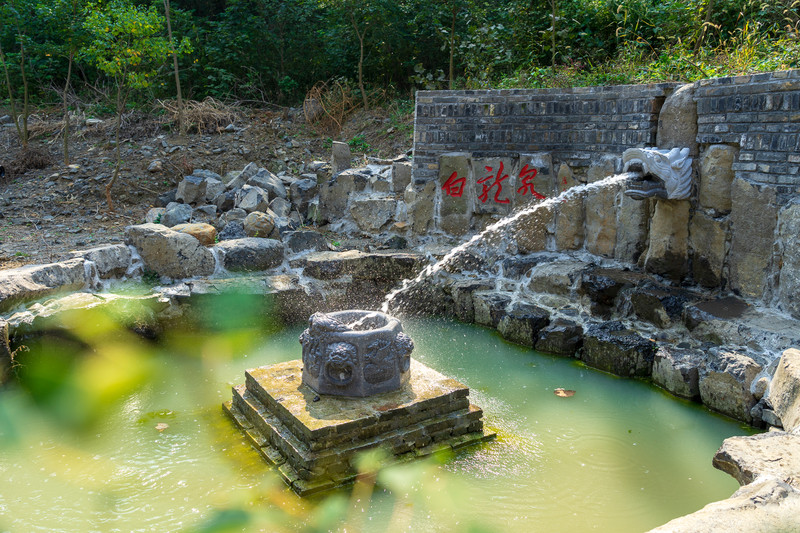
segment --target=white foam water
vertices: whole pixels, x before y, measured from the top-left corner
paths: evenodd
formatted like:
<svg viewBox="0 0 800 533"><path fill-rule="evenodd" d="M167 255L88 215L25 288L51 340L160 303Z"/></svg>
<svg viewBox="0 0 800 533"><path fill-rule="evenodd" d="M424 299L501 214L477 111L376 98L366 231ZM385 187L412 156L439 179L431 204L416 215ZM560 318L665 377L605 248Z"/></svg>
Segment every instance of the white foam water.
<svg viewBox="0 0 800 533"><path fill-rule="evenodd" d="M399 288L392 291L387 295L381 308L381 312L388 313L392 302L396 296L437 273L452 263L460 254L484 243L495 246L503 244L508 245L504 237L503 233L509 226L523 217L528 216L541 209L551 208L561 203L599 189L614 186L631 178L641 176L640 172L625 172L591 183L579 185L566 190L557 196L545 200L541 202L519 210L509 215L488 227L468 240L454 248L438 261L424 268L415 278L404 280Z"/></svg>

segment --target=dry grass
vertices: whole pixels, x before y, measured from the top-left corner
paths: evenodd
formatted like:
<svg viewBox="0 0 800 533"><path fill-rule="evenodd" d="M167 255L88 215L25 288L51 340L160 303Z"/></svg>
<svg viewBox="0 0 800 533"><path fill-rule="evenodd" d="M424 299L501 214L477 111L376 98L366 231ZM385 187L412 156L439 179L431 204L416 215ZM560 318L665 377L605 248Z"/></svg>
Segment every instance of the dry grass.
<svg viewBox="0 0 800 533"><path fill-rule="evenodd" d="M14 159L10 163L6 169L6 174L5 179L8 180L21 175L29 170L45 168L51 164L51 158L46 152L29 146L27 149L20 151Z"/></svg>
<svg viewBox="0 0 800 533"><path fill-rule="evenodd" d="M314 127L321 134L333 136L340 132L346 119L358 106L357 100L352 97L352 92L349 87L338 80L332 80L328 82L318 82L307 92L303 106L306 122Z"/></svg>
<svg viewBox="0 0 800 533"><path fill-rule="evenodd" d="M184 119L187 124L187 131L201 133L220 133L230 124L235 123L239 118L239 113L236 104L226 104L208 96L204 101L184 100ZM171 125L178 125L178 106L176 100L157 100L157 107L166 111L167 115L163 123Z"/></svg>

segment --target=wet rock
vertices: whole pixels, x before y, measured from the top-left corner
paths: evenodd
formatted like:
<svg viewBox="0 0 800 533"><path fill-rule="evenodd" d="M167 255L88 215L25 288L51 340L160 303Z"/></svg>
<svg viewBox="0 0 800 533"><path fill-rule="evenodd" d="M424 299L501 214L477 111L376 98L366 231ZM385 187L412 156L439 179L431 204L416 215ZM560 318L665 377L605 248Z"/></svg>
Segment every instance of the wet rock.
<svg viewBox="0 0 800 533"><path fill-rule="evenodd" d="M145 223L157 223L155 224L161 223L161 220L165 213L166 209L162 207L151 208L146 214L145 219Z"/></svg>
<svg viewBox="0 0 800 533"><path fill-rule="evenodd" d="M654 341L643 338L633 331L625 328L620 322L612 321L588 326L584 336L584 342L580 358L588 365L624 377L649 377L652 373L652 369L656 348Z"/></svg>
<svg viewBox="0 0 800 533"><path fill-rule="evenodd" d="M789 349L783 352L769 388L768 401L784 428L788 431L793 431L800 426L800 349Z"/></svg>
<svg viewBox="0 0 800 533"><path fill-rule="evenodd" d="M392 165L392 169L391 173L392 177L392 191L397 194L402 194L405 190L405 189L411 181L412 175L412 167L410 163L406 162L394 162Z"/></svg>
<svg viewBox="0 0 800 533"><path fill-rule="evenodd" d="M319 232L313 231L294 231L286 234L283 239L288 250L294 253L307 252L307 251L320 252L329 250L329 246L327 238Z"/></svg>
<svg viewBox="0 0 800 533"><path fill-rule="evenodd" d="M264 212L269 209L269 194L263 189L257 186L245 185L235 193L235 207L243 209L249 213L257 211Z"/></svg>
<svg viewBox="0 0 800 533"><path fill-rule="evenodd" d="M646 247L649 222L648 202L637 200L623 194L618 196L619 204L617 211L617 227L614 257L618 260L636 264Z"/></svg>
<svg viewBox="0 0 800 533"><path fill-rule="evenodd" d="M727 236L730 222L726 219L715 219L697 210L692 217L689 230L689 242L692 253L692 273L696 282L705 287L714 288L724 285L723 269L727 248Z"/></svg>
<svg viewBox="0 0 800 533"><path fill-rule="evenodd" d="M31 265L5 270L0 270L0 310L9 310L21 302L34 300L60 292L71 291L84 288L88 282L84 259L71 259L58 263L39 265Z"/></svg>
<svg viewBox="0 0 800 533"><path fill-rule="evenodd" d="M731 187L734 176L732 165L738 157L738 149L728 145L712 145L707 148L700 161L700 166L698 182L698 198L701 208L711 209L716 216L730 213L732 207L731 198Z"/></svg>
<svg viewBox="0 0 800 533"><path fill-rule="evenodd" d="M677 281L682 279L688 271L688 234L690 202L686 200L656 200L654 213L650 222L649 245L645 253L644 262L644 267L646 271L658 274Z"/></svg>
<svg viewBox="0 0 800 533"><path fill-rule="evenodd" d="M378 232L392 220L396 210L396 202L393 198L373 195L368 197L355 199L351 202L350 213L354 220L361 230L368 232Z"/></svg>
<svg viewBox="0 0 800 533"><path fill-rule="evenodd" d="M440 286L426 279L413 284L396 295L388 302L390 314L401 314L405 316L441 316L450 317L454 315L452 297ZM379 301L382 303L383 297Z"/></svg>
<svg viewBox="0 0 800 533"><path fill-rule="evenodd" d="M180 224L189 222L192 216L193 210L189 204L173 202L166 206L165 211L161 218L160 224L170 227Z"/></svg>
<svg viewBox="0 0 800 533"><path fill-rule="evenodd" d="M228 240L219 243L216 248L221 254L221 260L224 268L232 272L251 271L262 271L279 266L283 262L285 249L283 243L274 239L248 237L248 238Z"/></svg>
<svg viewBox="0 0 800 533"><path fill-rule="evenodd" d="M680 321L686 303L692 299L692 295L682 290L663 287L652 284L647 284L630 290L629 297L634 313L638 318L651 323L660 328L670 327L674 321Z"/></svg>
<svg viewBox="0 0 800 533"><path fill-rule="evenodd" d="M588 196L584 199L585 221L585 244L586 250L593 254L613 258L617 237L616 198L623 185L618 185L611 187L605 187Z"/></svg>
<svg viewBox="0 0 800 533"><path fill-rule="evenodd" d="M196 238L188 234L174 231L161 225L153 224L142 224L144 225L128 226L125 231L126 244L132 245L139 253L146 268L161 276L176 279L209 275L214 272L215 262L212 252L201 244Z"/></svg>
<svg viewBox="0 0 800 533"><path fill-rule="evenodd" d="M393 235L382 244L380 248L383 249L396 249L394 250L406 249L408 246L408 241L404 237L397 235Z"/></svg>
<svg viewBox="0 0 800 533"><path fill-rule="evenodd" d="M578 293L589 298L592 313L604 317L608 317L615 304L616 298L623 288L631 288L648 279L646 275L630 271L593 267L586 270L582 273L578 288Z"/></svg>
<svg viewBox="0 0 800 533"><path fill-rule="evenodd" d="M197 239L203 246L213 246L217 238L217 231L212 225L205 223L186 223L173 226L171 230L191 235Z"/></svg>
<svg viewBox="0 0 800 533"><path fill-rule="evenodd" d="M480 281L463 280L454 283L451 289L451 293L454 304L454 315L461 321L467 323L475 323L475 315L473 299L474 295L477 291L485 291L491 288L492 284Z"/></svg>
<svg viewBox="0 0 800 533"><path fill-rule="evenodd" d="M699 390L704 405L711 409L734 418L748 423L752 421L751 408L757 403L751 389L751 384L762 369L754 360L740 353L722 349L716 349L709 352L706 365L701 369L699 380Z"/></svg>
<svg viewBox="0 0 800 533"><path fill-rule="evenodd" d="M506 313L506 309L511 302L511 296L506 293L491 291L482 291L473 293L474 321L477 324L496 328Z"/></svg>
<svg viewBox="0 0 800 533"><path fill-rule="evenodd" d="M131 263L132 254L129 248L121 244L96 247L86 250L70 252L71 258L81 258L90 261L94 263L99 277L103 279L118 278L124 276Z"/></svg>
<svg viewBox="0 0 800 533"><path fill-rule="evenodd" d="M551 206L541 206L539 208L527 211L516 219L511 225L510 232L516 241L519 253L524 254L538 252L547 249L548 236L552 233L554 226L555 209Z"/></svg>
<svg viewBox="0 0 800 533"><path fill-rule="evenodd" d="M800 488L800 435L793 435L778 430L751 436L736 436L726 439L713 458L713 465L732 476L742 485L747 485L761 479L768 478L785 480L796 488Z"/></svg>
<svg viewBox="0 0 800 533"><path fill-rule="evenodd" d="M582 345L583 339L583 327L577 323L559 317L540 330L538 339L535 345L535 349L540 352L565 356L574 356Z"/></svg>
<svg viewBox="0 0 800 533"><path fill-rule="evenodd" d="M781 253L781 266L779 278L778 296L781 307L788 312L795 318L800 319L800 299L798 295L800 291L800 241L797 237L800 233L800 201L796 200L780 211L778 226L778 243Z"/></svg>
<svg viewBox="0 0 800 533"><path fill-rule="evenodd" d="M341 218L342 214L347 212L349 200L352 193L364 191L369 180L368 176L357 170L347 170L335 176L323 185L320 189L320 214L323 220L328 221L337 221Z"/></svg>
<svg viewBox="0 0 800 533"><path fill-rule="evenodd" d="M247 180L247 185L257 187L267 192L271 197L276 198L276 197L286 199L288 198L288 193L282 181L274 174L267 170L262 168L253 176Z"/></svg>
<svg viewBox="0 0 800 533"><path fill-rule="evenodd" d="M270 236L275 228L276 219L275 214L268 210L264 212L255 211L248 214L242 222L246 234L250 237L257 237L266 238Z"/></svg>
<svg viewBox="0 0 800 533"><path fill-rule="evenodd" d="M728 262L730 266L730 287L742 295L757 298L762 297L767 286L768 278L765 273L770 272L778 213L776 191L774 187L755 184L741 178L735 178L731 188L732 205L731 220L731 231L732 239Z"/></svg>
<svg viewBox="0 0 800 533"><path fill-rule="evenodd" d="M555 242L556 250L560 250L564 251L581 249L584 244L584 209L583 198L578 195L559 203L556 207L555 232Z"/></svg>
<svg viewBox="0 0 800 533"><path fill-rule="evenodd" d="M526 346L534 347L539 337L540 330L546 326L550 320L549 313L544 309L532 304L518 304L512 306L502 317L497 325L497 329L505 339Z"/></svg>
<svg viewBox="0 0 800 533"><path fill-rule="evenodd" d="M404 192L404 200L408 208L408 219L414 234L421 235L426 234L433 228L434 220L435 197L437 184L433 181L420 185L411 182Z"/></svg>
<svg viewBox="0 0 800 533"><path fill-rule="evenodd" d="M404 253L366 253L355 250L341 252L319 252L310 254L301 260L297 265L304 266L304 274L319 279L334 279L346 275L350 275L355 279L364 279L388 281L394 281L413 278L422 267L423 259L419 255Z"/></svg>
<svg viewBox="0 0 800 533"><path fill-rule="evenodd" d="M247 235L241 220L234 220L225 224L225 225L218 235L220 241L245 238Z"/></svg>
<svg viewBox="0 0 800 533"><path fill-rule="evenodd" d="M0 318L0 386L6 383L12 378L12 371L14 364L14 355L11 349L9 339L9 331L8 322L4 319Z"/></svg>
<svg viewBox="0 0 800 533"><path fill-rule="evenodd" d="M800 492L794 486L773 478L766 477L740 489L730 498L707 505L702 509L689 515L678 518L650 531L649 533L743 533L766 533L797 531L797 516L800 516Z"/></svg>
<svg viewBox="0 0 800 533"><path fill-rule="evenodd" d="M586 263L578 261L554 261L536 266L531 273L528 289L534 292L564 295L570 294L580 280L584 271L588 266Z"/></svg>
<svg viewBox="0 0 800 533"><path fill-rule="evenodd" d="M198 175L191 175L186 177L179 183L176 194L176 200L188 204L192 204L205 201L207 183L205 179Z"/></svg>
<svg viewBox="0 0 800 533"><path fill-rule="evenodd" d="M699 381L699 367L704 362L705 356L704 352L698 350L677 348L673 346L660 346L655 354L652 373L653 382L673 394L677 396L693 400L700 400Z"/></svg>

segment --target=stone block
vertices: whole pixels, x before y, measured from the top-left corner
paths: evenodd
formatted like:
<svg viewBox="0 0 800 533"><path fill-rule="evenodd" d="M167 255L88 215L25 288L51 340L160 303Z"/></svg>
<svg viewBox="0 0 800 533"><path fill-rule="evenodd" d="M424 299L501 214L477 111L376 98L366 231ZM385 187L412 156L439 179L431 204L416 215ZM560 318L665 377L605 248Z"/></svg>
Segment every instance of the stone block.
<svg viewBox="0 0 800 533"><path fill-rule="evenodd" d="M593 183L614 175L621 171L621 156L603 155L598 158L593 159L586 172L586 178L588 183Z"/></svg>
<svg viewBox="0 0 800 533"><path fill-rule="evenodd" d="M247 185L260 188L268 193L271 198L279 198L288 199L288 193L284 184L277 176L268 170L263 168L258 170L258 172L247 180Z"/></svg>
<svg viewBox="0 0 800 533"><path fill-rule="evenodd" d="M681 289L657 286L653 284L645 284L629 291L628 297L636 317L660 328L666 328L681 321L683 311L687 303L692 299L692 295Z"/></svg>
<svg viewBox="0 0 800 533"><path fill-rule="evenodd" d="M552 234L554 226L555 209L553 205L544 204L525 208L509 227L510 234L516 241L519 253L526 254L546 250L548 245L548 236Z"/></svg>
<svg viewBox="0 0 800 533"><path fill-rule="evenodd" d="M219 195L225 192L226 188L225 184L221 181L216 179L211 178L207 178L206 180L205 203L212 202Z"/></svg>
<svg viewBox="0 0 800 533"><path fill-rule="evenodd" d="M614 257L622 262L637 263L647 244L649 219L648 202L633 199L624 194L619 196L619 205L617 209L617 227Z"/></svg>
<svg viewBox="0 0 800 533"><path fill-rule="evenodd" d="M690 155L694 156L698 154L697 136L698 132L697 119L698 115L697 104L694 99L695 91L695 84L687 84L680 87L667 97L658 116L658 125L656 146L662 149L683 148L690 148Z"/></svg>
<svg viewBox="0 0 800 533"><path fill-rule="evenodd" d="M225 269L232 272L251 271L263 271L278 266L283 262L285 249L283 243L273 239L248 237L246 238L221 241L215 248L220 252L222 264Z"/></svg>
<svg viewBox="0 0 800 533"><path fill-rule="evenodd" d="M556 177L554 172L551 153L546 152L520 154L517 164L518 169L514 181L514 197L512 203L514 207L522 206L531 203L535 203L556 195L558 190L555 181Z"/></svg>
<svg viewBox="0 0 800 533"><path fill-rule="evenodd" d="M584 247L584 205L583 198L579 195L575 195L556 205L555 234L555 246L557 251L572 250L578 250Z"/></svg>
<svg viewBox="0 0 800 533"><path fill-rule="evenodd" d="M611 321L600 324L590 325L585 331L583 346L580 357L587 365L624 377L647 377L651 376L656 347L653 341L643 338L633 331L625 328L620 322Z"/></svg>
<svg viewBox="0 0 800 533"><path fill-rule="evenodd" d="M419 235L427 234L433 228L434 220L435 199L437 182L431 181L423 185L409 184L405 191L404 198L407 208L409 220L413 233Z"/></svg>
<svg viewBox="0 0 800 533"><path fill-rule="evenodd" d="M690 202L686 200L656 200L653 217L650 223L649 244L643 261L645 270L658 274L677 281L682 280L688 271L688 237Z"/></svg>
<svg viewBox="0 0 800 533"><path fill-rule="evenodd" d="M124 276L131 263L132 255L130 249L126 246L121 244L96 247L86 250L70 252L71 258L81 258L94 263L99 277L103 279L116 278Z"/></svg>
<svg viewBox="0 0 800 533"><path fill-rule="evenodd" d="M242 209L249 213L256 211L265 212L269 207L269 195L267 191L259 187L250 185L245 185L237 191L235 198L235 207Z"/></svg>
<svg viewBox="0 0 800 533"><path fill-rule="evenodd" d="M689 232L689 244L692 257L692 273L695 281L702 286L712 288L724 286L723 270L727 249L728 232L730 224L727 218L717 219L709 216L700 211L695 211L691 217Z"/></svg>
<svg viewBox="0 0 800 533"><path fill-rule="evenodd" d="M585 244L586 250L593 254L613 258L617 235L616 201L621 186L605 187L589 193L584 200L585 216Z"/></svg>
<svg viewBox="0 0 800 533"><path fill-rule="evenodd" d="M706 150L701 159L698 180L698 201L702 208L713 210L716 215L723 215L729 213L732 207L731 198L731 186L735 175L732 166L738 155L738 149L732 146L724 145L712 145Z"/></svg>
<svg viewBox="0 0 800 533"><path fill-rule="evenodd" d="M161 276L176 279L211 275L215 268L215 260L212 252L191 235L177 232L158 224L144 224L126 227L125 236L126 244L132 245L138 252L146 268Z"/></svg>
<svg viewBox="0 0 800 533"><path fill-rule="evenodd" d="M676 348L672 346L660 346L655 354L652 372L652 378L654 383L677 396L693 400L700 400L699 381L699 367L704 359L704 352L697 350Z"/></svg>
<svg viewBox="0 0 800 533"><path fill-rule="evenodd" d="M624 289L628 289L637 286L649 278L645 275L640 273L618 269L596 268L588 268L581 273L581 279L578 286L578 294L585 296L590 300L591 313L605 317L609 316L616 303L617 296Z"/></svg>
<svg viewBox="0 0 800 533"><path fill-rule="evenodd" d="M496 328L505 314L507 306L512 301L509 294L491 291L481 291L473 293L474 316L474 320L476 324L492 327Z"/></svg>
<svg viewBox="0 0 800 533"><path fill-rule="evenodd" d="M778 222L778 243L781 254L781 265L779 277L778 295L780 306L795 318L800 319L800 274L800 240L798 236L800 232L800 202L796 201L783 208L780 212Z"/></svg>
<svg viewBox="0 0 800 533"><path fill-rule="evenodd" d="M12 269L0 270L0 310L9 310L21 302L33 300L64 291L73 291L85 287L88 281L84 258L76 258L58 263L39 265L28 265Z"/></svg>
<svg viewBox="0 0 800 533"><path fill-rule="evenodd" d="M440 213L443 218L452 215L463 217L469 217L472 213L473 198L475 197L473 183L474 179L471 170L471 157L469 153L460 152L442 154L439 159L439 168L438 181L441 192L441 198Z"/></svg>
<svg viewBox="0 0 800 533"><path fill-rule="evenodd" d="M497 325L497 329L505 339L526 346L533 347L537 342L539 335L539 331L549 323L549 313L544 309L532 304L516 304L504 314Z"/></svg>
<svg viewBox="0 0 800 533"><path fill-rule="evenodd" d="M378 232L392 222L396 211L397 201L392 197L373 194L365 197L354 199L350 205L350 213L357 225L362 231L371 232Z"/></svg>
<svg viewBox="0 0 800 533"><path fill-rule="evenodd" d="M334 141L332 145L331 168L331 173L334 177L341 172L350 168L351 168L351 152L350 147L347 143Z"/></svg>
<svg viewBox="0 0 800 533"><path fill-rule="evenodd" d="M710 351L706 366L701 369L699 380L699 389L702 401L708 408L748 423L752 422L751 408L757 403L751 389L751 384L763 368L751 358L743 354L722 349Z"/></svg>
<svg viewBox="0 0 800 533"><path fill-rule="evenodd" d="M741 178L735 178L731 188L732 205L731 218L731 247L728 259L730 270L730 288L744 295L755 298L763 297L767 285L767 273L771 271L773 249L777 224L778 210L776 203L776 191L774 187L758 185Z"/></svg>
<svg viewBox="0 0 800 533"><path fill-rule="evenodd" d="M800 427L800 350L792 348L783 352L776 370L769 387L768 399L775 413L780 419L785 430L792 431Z"/></svg>
<svg viewBox="0 0 800 533"><path fill-rule="evenodd" d="M179 183L176 194L176 198L177 200L186 204L203 203L205 200L207 183L203 177L195 175L187 176Z"/></svg>
<svg viewBox="0 0 800 533"><path fill-rule="evenodd" d="M190 222L193 212L192 206L183 203L171 202L165 207L165 211L162 216L159 223L167 227L171 227L183 223Z"/></svg>
<svg viewBox="0 0 800 533"><path fill-rule="evenodd" d="M452 286L451 293L454 303L454 312L456 317L461 321L467 323L473 323L475 320L475 313L473 299L474 292L483 291L490 289L492 285L490 283L478 281L458 281Z"/></svg>
<svg viewBox="0 0 800 533"><path fill-rule="evenodd" d="M473 212L479 214L496 214L505 215L509 213L513 207L513 202L515 193L516 173L516 160L510 157L493 157L489 158L472 158L472 173L473 179L472 183L467 183L465 186L473 188L474 207Z"/></svg>
<svg viewBox="0 0 800 533"><path fill-rule="evenodd" d="M545 353L571 357L575 355L583 343L583 330L582 326L574 322L562 318L558 318L550 322L549 324L539 331L538 339L535 345L535 350Z"/></svg>
<svg viewBox="0 0 800 533"><path fill-rule="evenodd" d="M306 251L320 252L329 250L328 240L324 235L316 231L295 231L286 234L283 239L288 250L295 253L308 252Z"/></svg>
<svg viewBox="0 0 800 533"><path fill-rule="evenodd" d="M536 293L546 293L562 295L570 295L580 280L582 274L587 267L587 263L576 261L554 261L537 265L531 271L528 286L529 290Z"/></svg>
<svg viewBox="0 0 800 533"><path fill-rule="evenodd" d="M293 182L290 187L291 201L301 213L305 216L310 202L319 191L319 187L315 179L301 179Z"/></svg>
<svg viewBox="0 0 800 533"><path fill-rule="evenodd" d="M392 191L396 194L402 194L412 179L412 165L408 162L403 161L401 162L394 162L392 165L391 178L392 186Z"/></svg>

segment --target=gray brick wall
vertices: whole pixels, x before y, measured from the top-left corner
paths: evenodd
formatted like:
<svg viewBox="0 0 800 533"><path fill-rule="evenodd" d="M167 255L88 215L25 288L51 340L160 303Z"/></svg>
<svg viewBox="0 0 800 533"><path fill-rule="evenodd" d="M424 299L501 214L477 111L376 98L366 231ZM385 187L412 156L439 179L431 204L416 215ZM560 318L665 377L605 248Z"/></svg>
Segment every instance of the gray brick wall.
<svg viewBox="0 0 800 533"><path fill-rule="evenodd" d="M413 177L418 182L436 179L439 155L446 152L463 151L485 156L505 156L525 152L551 152L555 164L565 162L574 167L584 167L603 154L621 155L626 148L655 144L659 112L666 96L677 85L673 84L597 87L562 89L469 90L457 91L418 91L416 101Z"/></svg>
<svg viewBox="0 0 800 533"><path fill-rule="evenodd" d="M734 164L735 175L755 183L794 186L800 185L800 70L794 70L697 81L695 93L698 115L698 142L702 144L732 144L740 147L739 158Z"/></svg>

